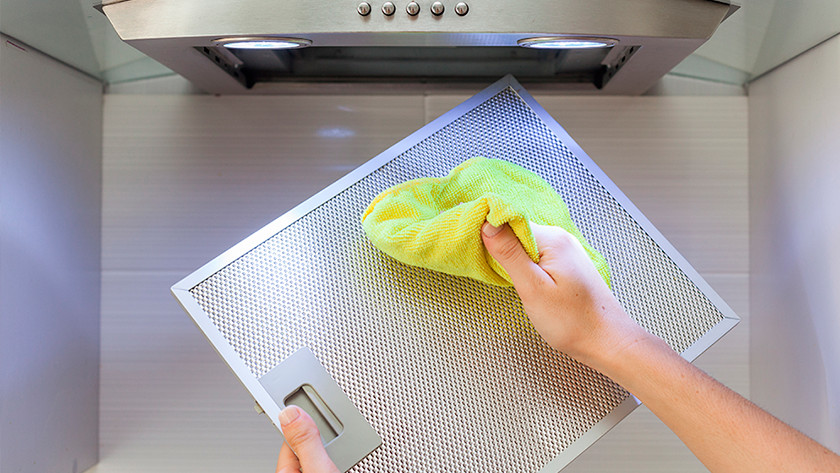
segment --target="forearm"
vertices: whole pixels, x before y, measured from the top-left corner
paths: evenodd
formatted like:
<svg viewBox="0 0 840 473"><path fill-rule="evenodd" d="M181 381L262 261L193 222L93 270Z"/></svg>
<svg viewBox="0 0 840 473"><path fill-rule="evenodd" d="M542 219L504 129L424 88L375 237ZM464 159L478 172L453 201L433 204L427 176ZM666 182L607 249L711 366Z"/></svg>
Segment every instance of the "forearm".
<svg viewBox="0 0 840 473"><path fill-rule="evenodd" d="M628 316L603 282L578 240L562 229L531 223L531 228L540 250L540 264L533 263L510 228L484 225L481 234L488 253L500 263L508 273L534 326L551 346L605 374L633 393L673 430L712 472L840 472L840 457L781 422L714 380L684 360L662 341L644 330Z"/></svg>
<svg viewBox="0 0 840 473"><path fill-rule="evenodd" d="M712 472L786 471L795 472L840 472L840 458L822 446L770 415L736 393L730 390L684 360L661 340L640 330L623 339L629 341L619 346L617 353L591 360L593 366L626 388L638 398L673 431Z"/></svg>

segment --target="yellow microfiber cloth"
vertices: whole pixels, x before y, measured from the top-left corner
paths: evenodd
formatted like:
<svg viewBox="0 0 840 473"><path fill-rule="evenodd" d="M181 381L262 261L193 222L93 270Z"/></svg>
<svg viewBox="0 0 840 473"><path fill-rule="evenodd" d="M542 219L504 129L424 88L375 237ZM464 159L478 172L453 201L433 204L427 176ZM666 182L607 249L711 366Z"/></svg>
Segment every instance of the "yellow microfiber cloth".
<svg viewBox="0 0 840 473"><path fill-rule="evenodd" d="M493 285L511 286L510 278L504 269L487 252L479 234L485 220L496 227L508 223L534 262L539 262L539 251L528 222L562 227L578 239L587 252L603 279L610 285L609 268L603 256L588 244L572 221L567 206L551 186L531 171L506 161L476 157L464 162L442 178L422 178L403 183L386 190L374 199L364 213L363 226L368 237L376 247L401 262L459 276L467 276Z"/></svg>

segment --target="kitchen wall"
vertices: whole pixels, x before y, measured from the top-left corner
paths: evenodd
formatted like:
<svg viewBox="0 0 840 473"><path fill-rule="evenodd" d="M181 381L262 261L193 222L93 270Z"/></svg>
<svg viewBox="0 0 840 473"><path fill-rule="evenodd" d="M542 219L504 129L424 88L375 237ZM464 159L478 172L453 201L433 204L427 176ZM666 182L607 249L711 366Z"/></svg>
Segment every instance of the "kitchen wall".
<svg viewBox="0 0 840 473"><path fill-rule="evenodd" d="M837 79L840 74L840 35L835 37L789 62L751 84L749 90L751 295L754 316L751 331L751 381L753 400L803 432L840 451L840 261L840 92Z"/></svg>
<svg viewBox="0 0 840 473"><path fill-rule="evenodd" d="M0 34L0 420L0 471L8 473L81 472L96 462L98 455L101 171L102 115L102 85L98 82L6 36Z"/></svg>
<svg viewBox="0 0 840 473"><path fill-rule="evenodd" d="M252 399L168 292L170 286L232 245L467 97L467 95L418 94L389 96L321 96L219 97L195 95L106 95L104 113L101 423L101 461L92 473L273 471L280 438L268 420L254 412ZM748 274L747 97L536 97L700 272L744 320L696 363L744 395L749 395L748 345L749 335ZM582 455L566 471L685 472L706 471L690 452L643 406Z"/></svg>

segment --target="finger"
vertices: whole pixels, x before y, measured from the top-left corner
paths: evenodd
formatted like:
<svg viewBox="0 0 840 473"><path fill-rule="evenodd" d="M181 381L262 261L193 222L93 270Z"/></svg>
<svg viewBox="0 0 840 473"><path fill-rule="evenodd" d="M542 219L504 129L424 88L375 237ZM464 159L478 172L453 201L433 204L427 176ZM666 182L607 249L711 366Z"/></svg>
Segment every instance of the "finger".
<svg viewBox="0 0 840 473"><path fill-rule="evenodd" d="M539 224L529 220L529 226L534 237L538 244L541 242L546 243L551 241L555 238L557 234L568 234L569 232L563 228L558 226L546 225Z"/></svg>
<svg viewBox="0 0 840 473"><path fill-rule="evenodd" d="M535 278L540 278L544 272L531 259L512 230L507 224L497 228L486 221L482 227L482 239L488 252L506 271L517 288L526 286L534 282Z"/></svg>
<svg viewBox="0 0 840 473"><path fill-rule="evenodd" d="M585 251L579 241L570 233L562 227L556 226L541 225L529 221L531 230L540 253L540 262L542 263L544 257L550 257L554 256L558 253L563 253L571 249L574 250Z"/></svg>
<svg viewBox="0 0 840 473"><path fill-rule="evenodd" d="M297 457L291 449L288 443L284 441L279 455L276 473L300 473L301 466Z"/></svg>
<svg viewBox="0 0 840 473"><path fill-rule="evenodd" d="M317 472L337 472L338 470L324 449L319 432L314 422L308 414L299 407L295 406L287 406L279 415L282 430L287 442L296 455L304 471Z"/></svg>
<svg viewBox="0 0 840 473"><path fill-rule="evenodd" d="M598 272L582 244L575 236L561 227L541 225L530 222L531 229L540 252L540 259L539 266L553 278L559 274L563 274L574 268L585 273Z"/></svg>

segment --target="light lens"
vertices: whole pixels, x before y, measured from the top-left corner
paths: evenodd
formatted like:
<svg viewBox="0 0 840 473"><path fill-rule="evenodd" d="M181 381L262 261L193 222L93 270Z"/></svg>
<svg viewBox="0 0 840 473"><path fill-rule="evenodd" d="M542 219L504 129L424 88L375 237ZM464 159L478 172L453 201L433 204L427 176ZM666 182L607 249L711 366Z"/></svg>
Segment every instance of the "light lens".
<svg viewBox="0 0 840 473"><path fill-rule="evenodd" d="M617 43L617 40L606 38L580 38L558 37L540 37L536 38L530 38L519 40L517 45L525 47L541 49L581 49L602 48L611 47Z"/></svg>
<svg viewBox="0 0 840 473"><path fill-rule="evenodd" d="M220 39L215 41L216 44L220 44L229 49L291 49L305 47L311 44L310 40L294 38L228 38L226 39Z"/></svg>

